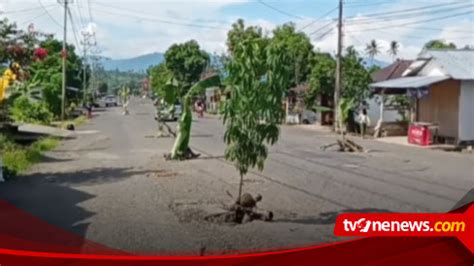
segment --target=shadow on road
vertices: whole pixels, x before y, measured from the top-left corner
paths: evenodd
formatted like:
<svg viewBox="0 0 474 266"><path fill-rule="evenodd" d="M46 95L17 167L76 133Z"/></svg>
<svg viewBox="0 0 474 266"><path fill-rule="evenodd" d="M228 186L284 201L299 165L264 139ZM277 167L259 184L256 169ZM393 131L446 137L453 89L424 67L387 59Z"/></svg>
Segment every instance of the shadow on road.
<svg viewBox="0 0 474 266"><path fill-rule="evenodd" d="M319 217L310 217L295 219L277 219L273 222L290 223L294 223L308 225L334 224L338 215L344 213L381 213L383 212L388 213L392 211L386 209L366 208L361 209L345 209L340 211L328 212L324 212L320 213Z"/></svg>
<svg viewBox="0 0 474 266"><path fill-rule="evenodd" d="M65 185L92 185L113 182L117 182L130 177L137 175L144 175L154 172L152 171L143 171L145 170L138 171L131 167L124 167L122 168L94 168L86 170L77 171L69 172L56 172L36 173L29 175L23 177L26 178L40 180L56 184Z"/></svg>
<svg viewBox="0 0 474 266"><path fill-rule="evenodd" d="M109 149L106 147L93 147L95 148L90 148L76 149L68 150L60 149L56 149L48 152L52 153L56 153L71 152L82 152L97 151L101 151Z"/></svg>
<svg viewBox="0 0 474 266"><path fill-rule="evenodd" d="M68 187L55 184L33 182L20 180L16 180L0 185L0 201L5 201L13 206L6 211L2 210L0 213L0 231L8 230L8 235L17 239L25 240L35 243L44 243L44 246L51 245L66 247L72 252L80 252L84 244L84 239L80 236L85 236L89 223L83 221L96 214L85 210L77 205L80 203L95 197L96 196ZM66 230L66 232L56 230L54 225ZM6 209L3 203L1 208ZM73 232L74 234L66 233Z"/></svg>
<svg viewBox="0 0 474 266"><path fill-rule="evenodd" d="M74 160L72 159L61 159L49 156L43 154L42 156L41 154L40 162L43 163L51 163L66 162Z"/></svg>
<svg viewBox="0 0 474 266"><path fill-rule="evenodd" d="M214 156L210 155L205 155L207 156L200 156L196 158L190 159L193 160L206 160L221 159L225 159L225 155L218 155Z"/></svg>
<svg viewBox="0 0 474 266"><path fill-rule="evenodd" d="M104 250L101 246L84 239L89 226L87 219L95 215L95 213L82 208L80 204L97 196L77 189L70 185L85 185L119 181L133 176L146 174L151 171L135 171L131 168L96 168L90 170L73 172L39 173L23 176L9 182L0 185L0 235L4 233L16 239L26 240L30 243L44 243L43 247L56 247L67 248L63 251L77 253L85 249Z"/></svg>

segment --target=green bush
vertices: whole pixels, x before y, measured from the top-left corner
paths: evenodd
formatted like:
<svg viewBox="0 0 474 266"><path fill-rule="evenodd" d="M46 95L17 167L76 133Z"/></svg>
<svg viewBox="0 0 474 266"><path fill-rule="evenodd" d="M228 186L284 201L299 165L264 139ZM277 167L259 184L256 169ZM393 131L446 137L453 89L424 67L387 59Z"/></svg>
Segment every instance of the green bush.
<svg viewBox="0 0 474 266"><path fill-rule="evenodd" d="M9 150L14 149L15 144L9 139L4 135L0 134L0 154L4 152L5 150Z"/></svg>
<svg viewBox="0 0 474 266"><path fill-rule="evenodd" d="M53 138L45 138L43 139L36 141L38 142L33 143L32 148L35 150L42 152L48 151L52 150L58 146L59 142L57 139Z"/></svg>
<svg viewBox="0 0 474 266"><path fill-rule="evenodd" d="M41 157L40 151L33 149L16 149L7 151L3 154L3 160L5 171L7 174L7 178L16 176L17 174L27 170L33 163L38 161Z"/></svg>
<svg viewBox="0 0 474 266"><path fill-rule="evenodd" d="M53 115L48 109L45 103L39 102L34 102L30 100L25 96L21 96L15 99L11 108L11 115L14 120L18 122L48 124L52 121Z"/></svg>
<svg viewBox="0 0 474 266"><path fill-rule="evenodd" d="M0 153L2 157L3 161L3 173L6 178L12 178L22 172L28 170L31 165L37 162L41 159L41 152L42 152L54 149L59 143L58 139L50 138L46 138L38 141L34 143L28 147L21 146L14 143L6 137L0 134Z"/></svg>

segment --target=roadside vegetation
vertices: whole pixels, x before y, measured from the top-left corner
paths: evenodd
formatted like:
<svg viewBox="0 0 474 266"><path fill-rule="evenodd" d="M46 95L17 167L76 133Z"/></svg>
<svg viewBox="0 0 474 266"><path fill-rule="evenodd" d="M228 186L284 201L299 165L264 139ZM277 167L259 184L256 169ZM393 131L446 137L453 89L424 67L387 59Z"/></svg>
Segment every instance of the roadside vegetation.
<svg viewBox="0 0 474 266"><path fill-rule="evenodd" d="M89 92L83 91L82 87L84 77L88 80L91 72L87 67L85 74L81 57L76 54L76 48L72 45L67 45L66 53L62 52L62 42L52 35L38 31L28 31L18 28L17 24L4 19L0 23L0 46L5 48L0 50L0 65L5 66L2 70L1 87L3 97L0 101L2 116L2 120L10 120L15 122L40 124L49 125L52 121L59 120L61 113L62 56L67 54L67 66L66 79L68 88L76 88L79 90L66 90L66 111L72 110L71 106L80 106L88 97Z"/></svg>
<svg viewBox="0 0 474 266"><path fill-rule="evenodd" d="M35 163L39 162L41 159L42 153L55 149L59 144L59 140L51 137L41 139L28 146L17 144L10 139L4 135L0 135L0 154L3 161L3 173L6 178L12 178L26 171Z"/></svg>

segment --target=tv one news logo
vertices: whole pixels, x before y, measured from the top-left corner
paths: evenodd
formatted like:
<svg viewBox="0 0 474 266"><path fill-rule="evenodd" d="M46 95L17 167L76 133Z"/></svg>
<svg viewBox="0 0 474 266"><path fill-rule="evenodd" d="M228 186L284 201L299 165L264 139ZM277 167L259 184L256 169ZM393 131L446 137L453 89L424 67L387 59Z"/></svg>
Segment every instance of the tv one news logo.
<svg viewBox="0 0 474 266"><path fill-rule="evenodd" d="M467 232L468 228L468 224L465 217L449 214L397 214L391 213L389 214L342 214L337 218L334 231L335 235L344 236L456 236Z"/></svg>
<svg viewBox="0 0 474 266"><path fill-rule="evenodd" d="M465 222L459 221L438 221L432 227L430 221L372 221L365 218L361 218L356 221L352 221L348 219L344 219L342 222L343 223L344 231L349 232L358 232L362 233L375 232L444 232L455 232L464 231L466 226Z"/></svg>

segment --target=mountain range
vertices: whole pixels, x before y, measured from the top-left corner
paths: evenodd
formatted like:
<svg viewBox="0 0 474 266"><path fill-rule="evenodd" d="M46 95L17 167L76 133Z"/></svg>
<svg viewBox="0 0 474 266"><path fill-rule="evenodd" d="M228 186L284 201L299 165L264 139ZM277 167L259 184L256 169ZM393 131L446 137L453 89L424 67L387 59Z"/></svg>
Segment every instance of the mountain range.
<svg viewBox="0 0 474 266"><path fill-rule="evenodd" d="M102 57L100 62L103 66L105 70L118 70L124 72L132 71L135 72L144 72L151 66L159 64L164 61L164 54L156 52L126 59L114 59Z"/></svg>
<svg viewBox="0 0 474 266"><path fill-rule="evenodd" d="M159 64L164 61L164 54L162 53L157 52L126 59L114 59L103 57L101 59L101 63L105 70L118 70L124 72L132 71L135 72L145 72L150 66ZM375 59L363 58L364 64L368 68L374 65L378 66L382 68L387 66L391 63Z"/></svg>

